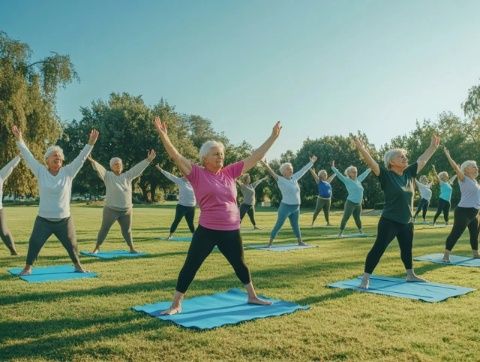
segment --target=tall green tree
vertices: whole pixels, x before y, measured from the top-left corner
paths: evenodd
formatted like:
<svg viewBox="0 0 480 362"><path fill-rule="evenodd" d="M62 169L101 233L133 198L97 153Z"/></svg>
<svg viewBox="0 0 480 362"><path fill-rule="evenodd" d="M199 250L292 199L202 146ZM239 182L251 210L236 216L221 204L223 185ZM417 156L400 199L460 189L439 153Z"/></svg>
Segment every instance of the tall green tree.
<svg viewBox="0 0 480 362"><path fill-rule="evenodd" d="M0 165L4 164L18 153L14 140L11 134L11 127L16 123L23 131L25 140L33 154L39 159L43 159L43 154L47 146L56 142L61 133L61 125L55 109L55 97L59 87L63 87L78 78L68 55L62 55L55 53L42 59L34 60L32 56L32 49L25 43L9 38L5 32L0 32L0 141L2 145L0 152ZM5 193L36 194L36 181L22 162L10 177L5 189Z"/></svg>

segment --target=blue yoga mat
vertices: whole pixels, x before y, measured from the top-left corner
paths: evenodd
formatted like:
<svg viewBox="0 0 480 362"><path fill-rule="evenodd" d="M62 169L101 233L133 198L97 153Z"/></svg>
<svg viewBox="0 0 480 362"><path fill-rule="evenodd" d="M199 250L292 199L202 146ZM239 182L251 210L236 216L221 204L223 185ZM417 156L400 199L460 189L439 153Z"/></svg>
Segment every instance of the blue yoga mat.
<svg viewBox="0 0 480 362"><path fill-rule="evenodd" d="M184 300L182 313L169 316L160 315L160 312L169 308L171 304L171 301L132 307L135 311L144 312L154 317L164 320L170 321L186 328L205 329L210 329L226 325L239 323L245 321L292 313L297 310L305 310L310 307L304 306L289 302L261 297L274 303L269 306L247 304L247 294L239 289L231 289L225 292L211 295L196 297Z"/></svg>
<svg viewBox="0 0 480 362"><path fill-rule="evenodd" d="M421 261L429 261L435 263L447 265L456 265L468 267L480 267L480 259L476 259L468 257L454 255L450 255L450 263L443 262L443 253L436 253L434 254L430 254L414 258L414 260Z"/></svg>
<svg viewBox="0 0 480 362"><path fill-rule="evenodd" d="M356 233L353 233L349 234L344 234L341 236L337 235L339 234L324 235L323 238L336 238L340 239L351 238L360 238L373 237L377 236L373 234L369 234L363 233L364 234Z"/></svg>
<svg viewBox="0 0 480 362"><path fill-rule="evenodd" d="M21 279L31 283L36 283L67 280L87 278L92 278L97 276L97 274L92 272L87 273L83 273L75 272L75 268L71 265L56 265L58 266L38 267L34 267L31 275L20 276ZM13 275L18 275L24 268L11 268L7 271Z"/></svg>
<svg viewBox="0 0 480 362"><path fill-rule="evenodd" d="M279 252L284 251L299 250L311 248L318 247L317 245L309 245L301 246L297 244L284 244L282 245L274 244L269 248L268 246L264 245L250 245L245 247L248 249L252 249L270 251L274 251Z"/></svg>
<svg viewBox="0 0 480 362"><path fill-rule="evenodd" d="M371 276L369 289L365 290L358 287L361 281L361 277L349 280L342 281L330 284L327 286L332 287L346 289L351 289L370 293L379 294L418 300L429 302L437 302L445 300L449 298L465 294L475 290L475 289L456 286L452 285L427 282L426 283L414 282L406 282L404 279L380 276Z"/></svg>
<svg viewBox="0 0 480 362"><path fill-rule="evenodd" d="M102 251L95 254L87 251L81 251L80 254L87 256L98 257L96 258L105 259L126 258L130 258L141 257L147 255L147 254L142 252L134 253L130 253L129 251L125 250L113 250L109 251Z"/></svg>
<svg viewBox="0 0 480 362"><path fill-rule="evenodd" d="M173 237L169 239L165 238L167 237L161 238L162 240L173 241L190 242L191 242L192 238L193 237L188 236L186 237Z"/></svg>

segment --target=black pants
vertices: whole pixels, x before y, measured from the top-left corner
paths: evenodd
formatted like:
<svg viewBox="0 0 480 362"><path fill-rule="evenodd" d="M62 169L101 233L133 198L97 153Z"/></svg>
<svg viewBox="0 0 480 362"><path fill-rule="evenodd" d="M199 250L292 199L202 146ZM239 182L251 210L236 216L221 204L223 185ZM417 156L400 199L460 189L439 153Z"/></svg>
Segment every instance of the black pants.
<svg viewBox="0 0 480 362"><path fill-rule="evenodd" d="M254 205L241 204L240 207L240 218L241 222L242 220L246 213L247 213L251 222L254 226L256 226L255 217Z"/></svg>
<svg viewBox="0 0 480 362"><path fill-rule="evenodd" d="M429 201L425 199L422 198L419 202L414 218L416 218L420 211L422 210L422 218L425 219L429 204Z"/></svg>
<svg viewBox="0 0 480 362"><path fill-rule="evenodd" d="M7 226L6 219L2 209L0 209L0 237L11 253L15 253L15 245L13 237Z"/></svg>
<svg viewBox="0 0 480 362"><path fill-rule="evenodd" d="M454 213L454 223L451 231L447 239L445 248L450 251L452 250L456 243L463 233L468 226L470 237L470 242L472 250L478 250L478 239L479 229L478 210L474 208L465 208L456 206Z"/></svg>
<svg viewBox="0 0 480 362"><path fill-rule="evenodd" d="M443 215L445 223L448 223L449 219L450 203L449 201L439 198L438 207L435 215L433 219L433 223L436 223L436 221L440 214L443 212Z"/></svg>
<svg viewBox="0 0 480 362"><path fill-rule="evenodd" d="M398 241L401 253L401 259L406 269L412 269L412 258L413 232L414 228L412 223L404 224L389 220L381 217L378 224L377 233L377 237L370 251L367 255L364 272L371 274L377 265L381 257L392 240L396 237Z"/></svg>
<svg viewBox="0 0 480 362"><path fill-rule="evenodd" d="M79 264L78 252L77 248L75 228L71 217L66 218L53 222L38 216L37 215L34 225L31 236L30 238L26 263L28 265L32 265L37 258L40 251L50 236L53 234L57 237L67 251L71 259L74 264Z"/></svg>
<svg viewBox="0 0 480 362"><path fill-rule="evenodd" d="M195 211L195 206L190 207L178 204L177 203L175 217L170 228L170 232L171 234L175 232L179 223L183 217L184 217L191 232L194 233L195 229L193 221L194 221Z"/></svg>
<svg viewBox="0 0 480 362"><path fill-rule="evenodd" d="M179 274L177 282L176 290L182 293L186 292L189 286L203 262L212 251L215 244L221 252L232 266L237 276L244 285L251 282L250 272L244 261L244 255L242 241L239 230L229 231L214 230L208 229L199 225L193 236L191 244L184 264Z"/></svg>

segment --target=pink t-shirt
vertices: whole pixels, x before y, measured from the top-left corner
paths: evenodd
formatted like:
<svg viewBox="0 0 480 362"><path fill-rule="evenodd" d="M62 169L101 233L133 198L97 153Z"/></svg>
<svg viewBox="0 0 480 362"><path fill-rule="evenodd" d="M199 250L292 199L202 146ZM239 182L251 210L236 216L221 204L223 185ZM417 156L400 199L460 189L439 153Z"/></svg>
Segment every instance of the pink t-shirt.
<svg viewBox="0 0 480 362"><path fill-rule="evenodd" d="M240 229L240 218L239 211L236 200L237 194L235 179L241 175L244 165L243 160L229 165L223 168L215 174L197 165L192 165L192 172L186 177L190 182L193 188L200 210L199 224L204 227L209 229L230 231Z"/></svg>

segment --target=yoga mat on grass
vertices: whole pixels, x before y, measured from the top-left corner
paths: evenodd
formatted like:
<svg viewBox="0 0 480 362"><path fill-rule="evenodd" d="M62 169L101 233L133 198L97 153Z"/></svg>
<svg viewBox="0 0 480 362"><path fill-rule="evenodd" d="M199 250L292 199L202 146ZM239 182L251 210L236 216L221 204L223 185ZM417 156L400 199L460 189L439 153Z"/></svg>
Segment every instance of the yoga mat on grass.
<svg viewBox="0 0 480 362"><path fill-rule="evenodd" d="M32 283L36 283L67 280L87 278L92 278L97 276L97 274L92 272L86 273L82 273L76 272L74 267L71 265L55 265L57 266L38 267L34 267L31 275L20 276L20 279ZM13 275L18 275L24 268L11 268L7 271Z"/></svg>
<svg viewBox="0 0 480 362"><path fill-rule="evenodd" d="M475 289L456 286L452 285L427 282L407 282L403 279L381 276L371 276L369 289L363 289L359 288L362 277L337 282L327 285L330 287L346 289L351 289L369 293L380 294L411 299L420 300L427 302L437 302L445 300L449 298L465 294L475 290Z"/></svg>
<svg viewBox="0 0 480 362"><path fill-rule="evenodd" d="M341 236L340 236L337 234L324 235L323 238L331 238L335 239L336 238L340 239L351 238L360 238L373 237L377 236L374 234L370 234L362 233L364 234L356 233L353 233L349 234L344 234ZM322 238L322 236L319 237Z"/></svg>
<svg viewBox="0 0 480 362"><path fill-rule="evenodd" d="M169 239L168 239L165 237L159 238L162 240L170 241L191 242L192 238L191 236L185 236L187 237L180 236L178 237L173 237Z"/></svg>
<svg viewBox="0 0 480 362"><path fill-rule="evenodd" d="M311 248L318 247L317 245L310 245L308 244L304 246L301 246L297 244L287 244L279 245L274 244L270 247L269 247L265 245L249 245L244 247L247 249L263 250L270 251L275 251L279 252L284 251L299 250Z"/></svg>
<svg viewBox="0 0 480 362"><path fill-rule="evenodd" d="M480 259L476 259L469 257L453 255L450 255L450 263L443 262L443 253L437 253L433 254L424 255L419 257L415 257L414 260L421 261L429 261L435 263L447 265L455 265L469 267L480 267Z"/></svg>
<svg viewBox="0 0 480 362"><path fill-rule="evenodd" d="M128 258L143 257L141 256L149 255L147 254L142 252L134 253L130 253L129 251L125 250L112 250L110 251L101 251L95 254L87 251L81 251L80 254L87 256L96 257L102 259Z"/></svg>
<svg viewBox="0 0 480 362"><path fill-rule="evenodd" d="M169 308L172 301L161 302L132 307L133 310L146 313L153 317L172 322L179 325L187 328L204 329L210 329L256 319L282 315L292 313L298 310L305 310L310 308L307 306L303 306L290 302L260 297L273 303L269 306L255 305L247 303L247 294L243 291L239 289L231 289L226 292L203 296L183 300L182 313L169 316L160 315L160 312Z"/></svg>

